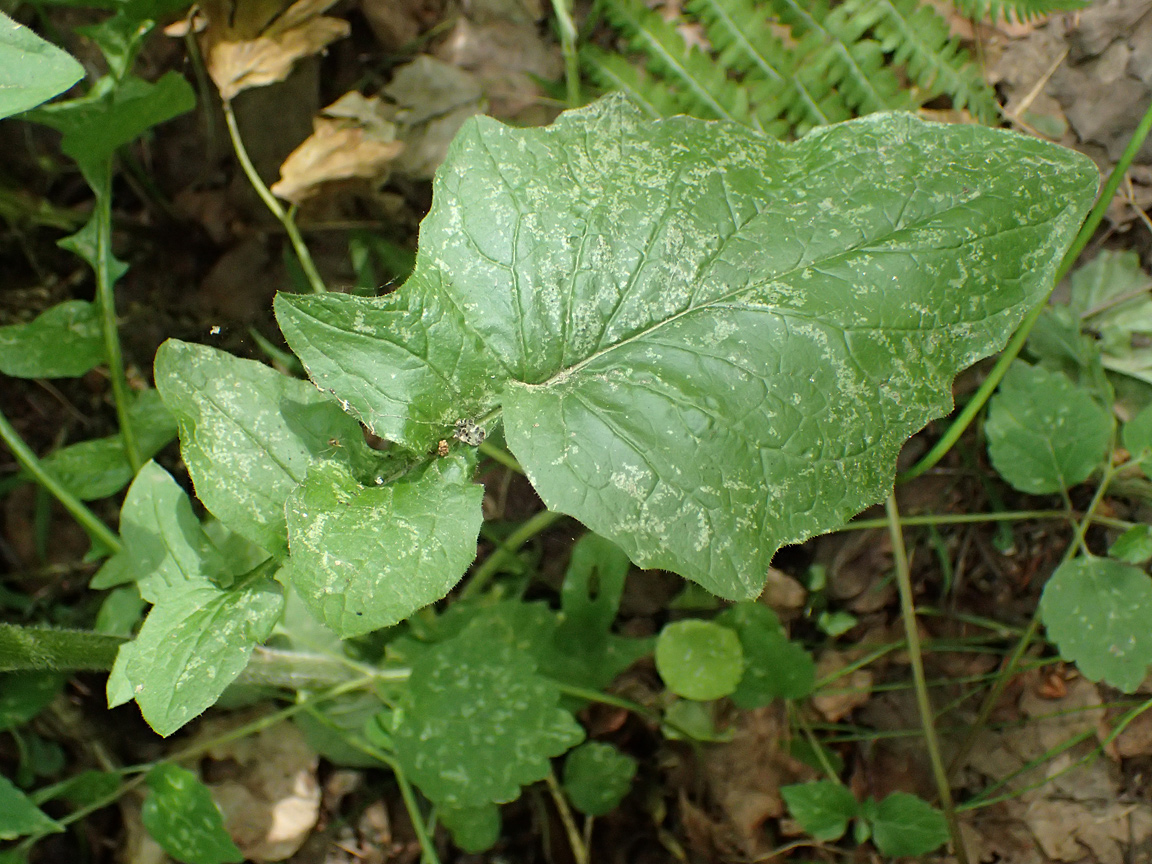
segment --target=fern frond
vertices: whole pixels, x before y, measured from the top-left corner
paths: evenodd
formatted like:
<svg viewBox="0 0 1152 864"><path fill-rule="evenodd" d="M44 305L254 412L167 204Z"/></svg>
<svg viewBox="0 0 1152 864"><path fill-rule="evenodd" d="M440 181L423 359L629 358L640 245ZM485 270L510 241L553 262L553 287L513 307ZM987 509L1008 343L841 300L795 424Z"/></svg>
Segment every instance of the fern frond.
<svg viewBox="0 0 1152 864"><path fill-rule="evenodd" d="M749 108L747 93L728 78L724 71L696 48L689 49L676 29L644 5L643 0L604 0L603 7L606 17L626 38L631 48L646 56L650 70L671 80L678 94L678 100L689 113L756 126Z"/></svg>
<svg viewBox="0 0 1152 864"><path fill-rule="evenodd" d="M952 0L954 7L967 17L979 20L987 20L994 23L999 20L1023 22L1036 18L1059 12L1073 11L1089 6L1088 0Z"/></svg>
<svg viewBox="0 0 1152 864"><path fill-rule="evenodd" d="M795 55L767 26L764 11L753 5L752 0L689 0L685 8L703 23L706 34L717 53L717 65L743 74L742 86L749 90L754 111L763 124L782 115L800 135L810 127L844 120L851 116L847 106L828 82L797 67Z"/></svg>
<svg viewBox="0 0 1152 864"><path fill-rule="evenodd" d="M605 51L593 45L581 46L579 57L585 72L593 82L606 91L619 91L625 93L630 100L654 119L670 116L682 111L682 107L674 92L661 82L655 81L642 69L629 62L619 55Z"/></svg>
<svg viewBox="0 0 1152 864"><path fill-rule="evenodd" d="M883 110L904 109L915 107L912 98L901 86L893 71L887 67L883 51L877 42L860 38L862 32L846 26L829 12L825 0L814 0L807 7L797 0L770 0L781 21L791 28L798 44L793 48L797 66L825 78L840 94L848 106L861 114Z"/></svg>
<svg viewBox="0 0 1152 864"><path fill-rule="evenodd" d="M848 34L871 32L878 38L883 52L892 55L892 63L904 66L910 79L922 90L926 99L941 93L947 94L956 109L966 108L983 123L992 123L996 117L996 102L991 90L956 38L950 36L947 22L933 9L914 0L847 0L832 12L827 21L829 28L838 27Z"/></svg>

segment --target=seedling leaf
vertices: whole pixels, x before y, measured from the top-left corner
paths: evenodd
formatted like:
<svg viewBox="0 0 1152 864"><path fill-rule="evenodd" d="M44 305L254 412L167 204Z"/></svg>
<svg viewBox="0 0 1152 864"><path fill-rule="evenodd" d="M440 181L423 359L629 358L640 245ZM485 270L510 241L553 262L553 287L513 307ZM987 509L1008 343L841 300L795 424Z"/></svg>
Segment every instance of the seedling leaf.
<svg viewBox="0 0 1152 864"><path fill-rule="evenodd" d="M557 685L536 674L532 657L513 648L514 635L504 622L490 618L478 620L457 636L422 651L413 664L408 696L394 735L396 756L410 777L433 802L452 807L470 807L515 800L522 786L543 779L551 768L548 760L582 741L584 732L569 713L558 707L560 695Z"/></svg>
<svg viewBox="0 0 1152 864"><path fill-rule="evenodd" d="M1110 557L1128 564L1140 565L1152 560L1152 527L1147 524L1136 524L1123 533L1111 546L1108 551Z"/></svg>
<svg viewBox="0 0 1152 864"><path fill-rule="evenodd" d="M859 814L859 806L852 794L844 785L830 781L817 781L808 783L785 786L780 790L791 814L805 831L817 840L828 841L839 839L846 832L849 822Z"/></svg>
<svg viewBox="0 0 1152 864"><path fill-rule="evenodd" d="M343 466L333 462L319 463L289 498L286 507L292 582L311 611L345 639L400 622L419 609L445 597L476 557L476 542L482 520L481 503L483 488L470 481L475 459L459 454L432 462L419 476L376 487L360 485Z"/></svg>
<svg viewBox="0 0 1152 864"><path fill-rule="evenodd" d="M923 855L936 849L950 838L944 814L918 797L907 793L896 792L891 794L878 804L869 801L864 810L870 824L873 842L883 855L893 857Z"/></svg>
<svg viewBox="0 0 1152 864"><path fill-rule="evenodd" d="M742 678L744 659L740 641L733 630L715 623L696 619L689 619L664 626L656 643L655 659L658 672L670 691L685 698L703 701L720 698L733 692Z"/></svg>
<svg viewBox="0 0 1152 864"><path fill-rule="evenodd" d="M5 731L21 725L39 714L60 693L65 679L60 674L45 672L21 672L17 673L0 674L0 731Z"/></svg>
<svg viewBox="0 0 1152 864"><path fill-rule="evenodd" d="M776 548L837 526L890 491L897 450L908 436L952 407L951 380L959 370L1002 346L1025 312L1045 296L1058 259L1095 195L1097 169L1080 154L994 129L927 124L909 115L880 114L818 130L786 146L741 127L680 117L651 122L621 97L608 97L540 129L512 129L488 118L473 118L460 131L434 183L434 206L422 226L417 268L403 288L384 298L279 295L276 310L286 338L320 386L333 389L374 432L420 453L432 448L457 419L502 411L508 444L549 508L574 516L618 545L640 566L671 569L730 599L756 596Z"/></svg>
<svg viewBox="0 0 1152 864"><path fill-rule="evenodd" d="M636 760L606 743L592 741L587 742L572 750L565 759L563 787L573 806L579 811L590 816L600 816L614 810L628 792L637 770Z"/></svg>
<svg viewBox="0 0 1152 864"><path fill-rule="evenodd" d="M1148 626L1148 610L1152 608L1152 582L1142 570L1110 559L1081 557L1060 565L1046 584L1040 602L1040 613L1049 635L1065 659L1076 663L1083 675L1093 681L1104 681L1126 692L1134 692L1142 681L1152 660L1152 631Z"/></svg>
<svg viewBox="0 0 1152 864"><path fill-rule="evenodd" d="M141 819L147 831L170 856L187 864L235 864L244 860L244 856L225 830L222 816L209 791L190 771L169 763L157 765L146 777L150 792L143 804Z"/></svg>
<svg viewBox="0 0 1152 864"><path fill-rule="evenodd" d="M32 108L68 89L84 76L83 67L67 53L42 39L26 27L0 12L0 119Z"/></svg>
<svg viewBox="0 0 1152 864"><path fill-rule="evenodd" d="M7 779L0 774L0 840L11 840L26 834L53 833L63 832L64 828L37 808L28 798Z"/></svg>
<svg viewBox="0 0 1152 864"><path fill-rule="evenodd" d="M1084 481L1105 461L1112 434L1111 414L1086 391L1078 387L1062 373L1017 361L1011 366L991 401L985 429L989 456L998 473L1017 490L1032 494L1051 494L1070 488Z"/></svg>

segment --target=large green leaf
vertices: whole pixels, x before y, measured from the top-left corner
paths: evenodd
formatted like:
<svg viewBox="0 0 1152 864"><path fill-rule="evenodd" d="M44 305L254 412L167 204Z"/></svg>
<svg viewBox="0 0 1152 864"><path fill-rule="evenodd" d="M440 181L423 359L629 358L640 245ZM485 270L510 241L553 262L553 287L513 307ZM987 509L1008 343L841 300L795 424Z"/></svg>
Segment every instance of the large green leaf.
<svg viewBox="0 0 1152 864"><path fill-rule="evenodd" d="M84 75L84 69L76 60L60 49L42 39L27 28L0 12L0 119L33 107L68 89Z"/></svg>
<svg viewBox="0 0 1152 864"><path fill-rule="evenodd" d="M473 562L481 523L482 487L470 482L474 461L459 455L434 462L419 476L380 486L362 486L339 463L320 463L288 499L287 509L292 581L310 610L345 639L396 623L446 595Z"/></svg>
<svg viewBox="0 0 1152 864"><path fill-rule="evenodd" d="M982 127L931 125L908 115L878 115L820 129L788 146L737 126L682 117L652 122L620 97L565 114L546 129L512 129L486 117L468 121L435 180L433 208L423 224L416 270L402 289L382 299L280 295L276 307L283 332L319 386L331 389L375 432L418 452L447 437L455 418L503 418L508 443L549 508L568 513L620 545L639 566L672 569L729 598L755 596L776 548L837 526L890 491L896 455L905 438L952 407L950 384L957 371L1000 348L1027 309L1039 302L1097 187L1097 170L1084 156L1032 139Z"/></svg>
<svg viewBox="0 0 1152 864"><path fill-rule="evenodd" d="M191 771L173 764L159 764L147 774L149 793L143 804L141 819L147 831L169 855L186 864L221 864L244 861L244 857L225 829L222 815L209 790Z"/></svg>

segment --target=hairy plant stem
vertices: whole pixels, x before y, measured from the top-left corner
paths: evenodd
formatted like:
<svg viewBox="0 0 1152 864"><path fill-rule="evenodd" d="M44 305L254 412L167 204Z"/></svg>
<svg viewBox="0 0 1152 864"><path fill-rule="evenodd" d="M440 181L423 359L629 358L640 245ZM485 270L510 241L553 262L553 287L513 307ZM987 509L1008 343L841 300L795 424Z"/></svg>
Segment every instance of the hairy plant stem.
<svg viewBox="0 0 1152 864"><path fill-rule="evenodd" d="M544 510L527 520L511 534L478 566L474 569L469 580L461 590L458 596L461 600L475 598L495 575L502 564L516 553L524 544L556 522L565 517L565 514Z"/></svg>
<svg viewBox="0 0 1152 864"><path fill-rule="evenodd" d="M34 480L55 497L92 538L101 544L111 553L119 552L122 547L119 537L107 526L82 502L53 476L47 472L38 458L24 442L5 416L0 411L0 440L3 440L21 466L32 476Z"/></svg>
<svg viewBox="0 0 1152 864"><path fill-rule="evenodd" d="M1145 139L1152 130L1152 104L1150 104L1116 165L1110 174L1096 202L1063 258L1054 277L1051 287L1036 307L1029 312L981 385L936 444L913 467L898 475L896 483L902 483L915 478L935 466L954 445L986 403L1023 347L1032 329L1048 302L1053 290L1070 270L1100 224L1115 194Z"/></svg>
<svg viewBox="0 0 1152 864"><path fill-rule="evenodd" d="M232 145L246 177L266 206L283 227L304 273L314 293L325 293L327 289L315 265L308 249L291 214L286 210L270 191L257 172L248 155L241 137L231 101L223 99L222 106Z"/></svg>
<svg viewBox="0 0 1152 864"><path fill-rule="evenodd" d="M886 504L893 549L895 573L901 601L901 610L918 707L926 745L941 804L951 837L954 853L959 864L968 864L967 854L952 798L948 775L941 756L934 723L934 715L929 698L924 670L908 561L894 492L889 495Z"/></svg>
<svg viewBox="0 0 1152 864"><path fill-rule="evenodd" d="M974 744L977 737L986 725L993 709L998 702L1011 679L1016 673L1022 659L1038 633L1041 624L1039 607L1037 607L1027 627L1017 642L1012 652L982 703L975 722L970 726L969 731L956 753L948 769L949 776L953 776L962 767ZM1119 468L1110 465L1106 470L1086 511L1076 527L1074 534L1057 569L1072 560L1085 545L1085 535L1093 520L1092 515L1102 500L1111 481L1117 475Z"/></svg>
<svg viewBox="0 0 1152 864"><path fill-rule="evenodd" d="M545 779L550 795L556 808L567 837L575 864L589 864L589 852L581 836L570 808L556 777L554 771L550 769Z"/></svg>
<svg viewBox="0 0 1152 864"><path fill-rule="evenodd" d="M111 246L111 196L110 183L100 190L96 190L96 223L97 227L95 273L105 355L109 368L110 380L122 444L133 473L137 473L144 463L129 412L132 398L126 375L119 337L111 268L113 261ZM111 176L111 159L108 160L107 177Z"/></svg>

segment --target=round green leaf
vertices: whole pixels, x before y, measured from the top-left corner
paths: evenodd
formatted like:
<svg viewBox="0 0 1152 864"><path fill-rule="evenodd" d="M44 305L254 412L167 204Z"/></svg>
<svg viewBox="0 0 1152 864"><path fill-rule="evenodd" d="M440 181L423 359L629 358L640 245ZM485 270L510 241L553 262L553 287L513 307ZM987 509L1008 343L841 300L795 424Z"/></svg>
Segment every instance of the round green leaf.
<svg viewBox="0 0 1152 864"><path fill-rule="evenodd" d="M1152 630L1149 626L1149 614L1152 609L1152 581L1143 570L1110 559L1082 557L1060 565L1046 584L1040 602L1040 613L1048 633L1063 658L1076 663L1082 673L1092 681L1104 681L1126 692L1133 692L1142 682L1152 661Z"/></svg>
<svg viewBox="0 0 1152 864"><path fill-rule="evenodd" d="M674 570L728 599L757 596L776 548L831 528L890 493L896 456L907 437L952 407L951 382L957 371L1001 348L1024 314L1044 297L1058 262L1095 195L1099 174L1089 160L1064 148L985 127L927 124L908 114L880 114L821 128L786 146L741 126L679 117L653 122L619 96L561 115L550 128L512 129L486 117L467 121L434 180L434 205L422 226L417 267L403 288L384 298L279 295L276 314L286 337L319 386L334 390L373 431L416 452L428 452L455 422L501 412L509 446L549 508L572 515L619 546L639 566Z"/></svg>
<svg viewBox="0 0 1152 864"><path fill-rule="evenodd" d="M744 657L739 638L731 629L708 621L690 619L665 626L657 641L655 659L658 672L670 691L685 698L702 701L720 698L733 692L737 687L743 674Z"/></svg>
<svg viewBox="0 0 1152 864"><path fill-rule="evenodd" d="M616 808L629 790L637 769L637 761L608 744L594 741L580 745L566 756L564 767L563 787L573 806L581 812L591 816L600 816Z"/></svg>
<svg viewBox="0 0 1152 864"><path fill-rule="evenodd" d="M791 814L806 832L818 840L829 841L839 839L846 831L850 821L858 815L859 806L852 794L844 785L830 781L819 781L781 787L781 793Z"/></svg>
<svg viewBox="0 0 1152 864"><path fill-rule="evenodd" d="M150 793L144 801L141 817L146 830L170 856L187 864L223 864L243 861L244 857L224 828L222 816L209 791L192 772L172 764L161 764L152 769L146 778Z"/></svg>
<svg viewBox="0 0 1152 864"><path fill-rule="evenodd" d="M1112 434L1112 415L1086 391L1076 385L1064 374L1018 361L1012 364L991 401L985 429L989 456L998 473L1017 490L1032 494L1048 494L1060 492L1086 480L1105 461Z"/></svg>
<svg viewBox="0 0 1152 864"><path fill-rule="evenodd" d="M906 793L897 792L889 795L877 805L866 806L865 811L871 826L872 838L877 848L883 855L892 857L924 855L936 849L949 840L949 834L944 814L916 796Z"/></svg>

